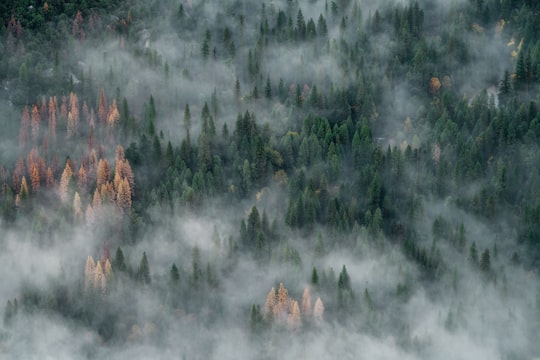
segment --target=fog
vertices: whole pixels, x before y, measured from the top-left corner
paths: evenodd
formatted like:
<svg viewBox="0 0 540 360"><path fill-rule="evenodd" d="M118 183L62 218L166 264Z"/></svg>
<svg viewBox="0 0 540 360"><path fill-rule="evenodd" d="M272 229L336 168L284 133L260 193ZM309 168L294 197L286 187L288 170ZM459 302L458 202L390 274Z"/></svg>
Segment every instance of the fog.
<svg viewBox="0 0 540 360"><path fill-rule="evenodd" d="M22 215L13 223L0 227L0 305L19 301L18 313L0 324L0 357L10 359L269 359L278 356L285 359L525 359L540 356L537 331L540 326L540 282L535 267L527 267L527 252L519 240L516 215L497 216L489 222L455 202L458 195L478 193L484 185L471 181L468 187L455 189L455 198L419 197L420 209L416 215L396 214L396 223L407 223L417 246L439 261L431 275L404 248L404 241L355 223L350 234L317 224L306 230L285 225L290 195L271 175L243 198L236 196L233 177L242 172L241 165L226 174L227 193L205 198L198 207L172 206L149 190L142 195L135 184L135 202L156 196L158 204L126 214L115 215L116 208L107 208L94 225L63 215L71 210L48 199L59 197L53 190L40 193L46 204L18 210ZM217 107L211 111L218 139L225 123L232 135L238 113L254 113L259 130L268 125L272 147L286 134L299 132L303 118L309 114L335 116L336 109L322 108L317 112L295 104L296 86L301 86L304 103L314 86L326 97L336 89L348 89L362 81L379 92L369 122L378 146L404 150L408 146L429 154L438 140L429 136L432 124L426 118L426 103L440 101L439 96L417 87L412 74L386 75L398 41L391 30L369 35L375 12L411 4L407 1L338 1L340 14L350 14L356 2L361 14L355 28L340 29L341 15L332 16L322 0L266 2L264 10L271 28L275 26L277 11L284 10L294 24L300 7L306 22L323 14L328 20L328 38L299 43L272 39L268 45L259 40L262 4L254 1L193 1L155 3L122 0L123 10L133 8L133 23L126 34L104 34L102 38L66 44L60 79L71 73L87 80L72 86L74 92L87 96L91 107L96 108L101 87L109 99L127 100L137 131L125 136L123 147L140 141L152 95L156 107L155 129L163 147L170 141L176 152L188 133L184 121L184 106L189 105L192 118L189 133L194 144L203 132L202 108L216 99ZM462 33L460 39L470 51L463 65L454 58L441 65L435 60L429 74L418 75L421 79L448 76L457 98L472 99L488 87L498 86L502 75L515 64L507 32L497 33L493 27ZM282 282L291 298L301 304L304 288L310 288L312 306L318 297L324 302L324 320L318 325L309 317L300 328L291 329L286 321L262 321L255 330L249 316L254 304L264 316L267 293ZM466 8L466 1L424 1L418 1L424 12L427 48L447 48L448 35L457 30L458 20L436 27L438 21ZM247 221L254 206L277 227L275 238L260 257L240 246L241 221ZM105 291L85 288L85 266L90 255L99 262L108 253L114 268ZM27 154L18 150L16 138L0 137L0 167L12 170L18 158ZM433 184L416 184L433 176L409 163L403 170L402 183L394 185L400 191ZM23 104L0 100L0 111L16 121L5 133L17 134ZM371 54L358 49L363 60L342 55L343 41L352 49L362 36L371 36ZM491 270L487 275L467 256L473 243L479 258L485 250L491 251ZM337 283L344 267L350 277L351 301L342 307ZM290 179L303 169L310 177L325 166L324 162L288 169ZM349 170L343 169L331 185L336 193L347 187ZM222 37L225 26L233 30L234 56L228 54ZM434 236L434 222L443 217L452 235ZM452 239L461 223L466 230L464 248L458 249ZM148 260L151 284L140 282L143 252ZM208 58L203 57L201 48L207 28L212 33ZM117 249L121 247L127 269L121 272L114 261ZM136 16L154 5L160 11L153 20ZM68 150L55 148L50 153L58 155L61 175ZM179 284L172 286L171 265L178 266ZM249 73L250 57L260 57L257 71ZM457 157L457 149L442 148L442 157ZM105 158L114 159L114 146L103 146ZM184 23L176 25L180 3L185 11ZM271 82L272 97L264 98L267 79ZM38 96L68 95L49 89ZM314 267L320 276L318 285L311 280ZM77 165L85 161L84 155L72 157ZM241 97L235 98L235 84L238 79ZM91 201L91 194L83 199L83 210ZM286 94L277 94L280 79ZM317 249L318 237L322 238L324 250ZM246 21L240 30L239 15Z"/></svg>

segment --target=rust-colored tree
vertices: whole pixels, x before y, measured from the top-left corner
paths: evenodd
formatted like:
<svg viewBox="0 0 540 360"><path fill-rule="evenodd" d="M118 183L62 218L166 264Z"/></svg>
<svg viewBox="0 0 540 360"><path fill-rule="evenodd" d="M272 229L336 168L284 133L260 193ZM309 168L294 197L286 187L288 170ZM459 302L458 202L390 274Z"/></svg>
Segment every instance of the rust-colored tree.
<svg viewBox="0 0 540 360"><path fill-rule="evenodd" d="M97 187L100 188L109 181L110 175L110 167L108 161L105 159L100 159L98 164L97 173Z"/></svg>
<svg viewBox="0 0 540 360"><path fill-rule="evenodd" d="M33 164L31 171L31 184L33 193L37 193L39 191L40 185L40 175L39 171L38 166L37 164Z"/></svg>
<svg viewBox="0 0 540 360"><path fill-rule="evenodd" d="M128 181L124 178L121 182L118 189L116 201L118 206L123 213L124 213L128 212L131 208L132 203L130 186L129 185Z"/></svg>
<svg viewBox="0 0 540 360"><path fill-rule="evenodd" d="M68 199L68 193L69 185L73 175L71 164L69 161L66 161L66 165L63 171L60 181L59 188L59 192L60 198L62 202L66 203Z"/></svg>
<svg viewBox="0 0 540 360"><path fill-rule="evenodd" d="M81 165L78 172L78 174L77 185L81 193L85 194L87 193L88 185L88 179L86 170L83 163Z"/></svg>

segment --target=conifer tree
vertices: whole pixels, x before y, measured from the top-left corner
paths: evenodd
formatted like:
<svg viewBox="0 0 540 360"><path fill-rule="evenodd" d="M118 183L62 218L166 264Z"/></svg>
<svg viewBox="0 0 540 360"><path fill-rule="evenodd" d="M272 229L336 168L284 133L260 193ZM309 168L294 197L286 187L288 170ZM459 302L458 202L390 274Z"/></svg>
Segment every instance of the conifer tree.
<svg viewBox="0 0 540 360"><path fill-rule="evenodd" d="M93 287L98 290L102 292L105 292L107 286L105 274L104 275L102 264L101 266L101 261L97 261L96 268L95 266L94 276Z"/></svg>
<svg viewBox="0 0 540 360"><path fill-rule="evenodd" d="M85 269L85 289L87 290L93 287L95 274L95 269L96 265L94 260L92 256L88 256Z"/></svg>
<svg viewBox="0 0 540 360"><path fill-rule="evenodd" d="M150 284L151 282L150 271L148 261L146 254L146 252L143 252L143 256L140 262L139 268L137 273L137 277L140 282L146 285Z"/></svg>
<svg viewBox="0 0 540 360"><path fill-rule="evenodd" d="M293 331L298 330L301 324L301 318L300 311L297 300L292 300L290 304L289 315L288 313L287 320L287 326L290 331Z"/></svg>
<svg viewBox="0 0 540 360"><path fill-rule="evenodd" d="M77 181L77 185L81 193L85 194L87 192L88 180L86 169L82 163L79 169Z"/></svg>
<svg viewBox="0 0 540 360"><path fill-rule="evenodd" d="M321 325L323 321L324 309L324 305L320 297L318 297L315 302L313 310L313 317L315 321L315 323L319 326Z"/></svg>
<svg viewBox="0 0 540 360"><path fill-rule="evenodd" d="M59 193L60 191L60 198L64 203L68 200L67 195L68 197L68 190L71 179L73 175L73 174L70 161L66 161L66 164L61 177L60 184Z"/></svg>
<svg viewBox="0 0 540 360"><path fill-rule="evenodd" d="M309 288L305 287L302 298L302 304L301 306L302 314L305 319L309 319L310 318L312 313L311 304L311 296Z"/></svg>
<svg viewBox="0 0 540 360"><path fill-rule="evenodd" d="M57 144L56 143L56 114L57 112L55 99L54 101L52 96L49 98L48 111L48 133L51 139L53 145Z"/></svg>
<svg viewBox="0 0 540 360"><path fill-rule="evenodd" d="M107 119L107 115L108 111L107 101L104 90L102 87L100 90L98 102L98 118L101 123L105 123Z"/></svg>
<svg viewBox="0 0 540 360"><path fill-rule="evenodd" d="M274 318L275 313L274 312L274 308L276 304L276 293L274 288L272 286L272 288L268 294L266 299L265 306L265 311L264 316L265 320L270 321Z"/></svg>
<svg viewBox="0 0 540 360"><path fill-rule="evenodd" d="M19 132L19 145L21 149L25 148L28 142L28 139L30 127L30 113L28 107L29 106L25 106L23 110L23 112L21 120L21 124Z"/></svg>
<svg viewBox="0 0 540 360"><path fill-rule="evenodd" d="M74 219L81 219L82 217L82 207L81 200L80 196L78 192L75 192L73 200L73 215Z"/></svg>
<svg viewBox="0 0 540 360"><path fill-rule="evenodd" d="M40 125L40 114L38 106L36 104L32 106L31 125L32 142L36 144L39 135Z"/></svg>
<svg viewBox="0 0 540 360"><path fill-rule="evenodd" d="M31 181L32 191L33 193L37 193L39 191L40 185L40 176L38 166L35 164L32 165L31 174Z"/></svg>

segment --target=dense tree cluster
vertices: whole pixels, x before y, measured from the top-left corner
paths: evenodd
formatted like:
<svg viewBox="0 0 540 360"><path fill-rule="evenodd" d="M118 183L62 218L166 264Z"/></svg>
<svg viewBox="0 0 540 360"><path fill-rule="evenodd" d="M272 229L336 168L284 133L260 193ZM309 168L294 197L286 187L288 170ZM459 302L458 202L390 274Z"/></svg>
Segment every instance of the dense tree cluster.
<svg viewBox="0 0 540 360"><path fill-rule="evenodd" d="M405 321L379 309L407 303L413 291L424 285L429 297L452 293L456 304L461 271L470 270L484 285L506 292L508 268L537 272L540 262L540 110L540 6L533 1L493 0L452 3L439 19L426 1L390 2L367 14L359 0L328 1L317 16L303 1L257 4L255 12L240 1L220 5L214 19L205 19L205 2L177 1L49 1L28 5L9 0L0 3L0 79L9 93L9 109L3 117L1 139L10 145L11 152L0 151L0 216L6 229L31 233L46 247L80 232L105 246L99 259L82 253L78 283L58 282L45 289L29 286L7 302L4 319L8 326L20 312L52 311L98 332L103 341L141 341L165 334L158 317L139 324L133 308L113 306L123 298L140 295L158 298L160 317L174 316L210 326L225 313L225 288L243 260L264 269L278 265L287 275L283 283L309 283L298 303L282 284L269 292L263 309L256 303L244 310L251 332L259 334L271 328L299 332L321 328L326 321L354 325L377 335L377 326L392 324L393 336L410 336ZM367 248L378 254L400 252L420 274L416 283L401 273L395 292L382 294L363 284L343 264L338 274L322 260L332 250L356 258L366 257ZM132 58L141 68L141 82L126 82L139 74L125 73L119 64L93 72L83 55L68 53L104 43ZM227 208L231 227L216 220L211 241L188 246L181 237L175 220L202 217L213 209ZM494 38L508 51L507 68L483 81L487 88L470 90L469 76L475 76L476 66L490 67L489 58L474 47ZM171 29L188 45L176 59L147 40L157 14L167 14ZM165 268L156 264L155 232L175 244L186 257L171 255ZM179 89L199 79L219 79L196 94L179 95ZM284 54L300 70L293 75L277 72L275 58ZM445 325L450 332L459 326L457 309L450 309ZM494 238L478 240L479 229L490 229ZM159 87L140 83L159 77ZM114 256L109 255L109 243L117 249ZM324 75L328 61L333 75Z"/></svg>

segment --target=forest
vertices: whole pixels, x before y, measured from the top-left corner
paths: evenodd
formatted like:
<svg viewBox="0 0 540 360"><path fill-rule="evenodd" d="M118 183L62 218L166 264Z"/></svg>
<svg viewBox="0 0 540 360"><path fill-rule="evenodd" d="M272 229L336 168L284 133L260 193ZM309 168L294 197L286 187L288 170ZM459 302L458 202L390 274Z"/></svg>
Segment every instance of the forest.
<svg viewBox="0 0 540 360"><path fill-rule="evenodd" d="M277 356L287 359L535 359L540 353L540 2L527 0L115 0L5 0L0 3L0 227L0 357L7 359L270 359Z"/></svg>

